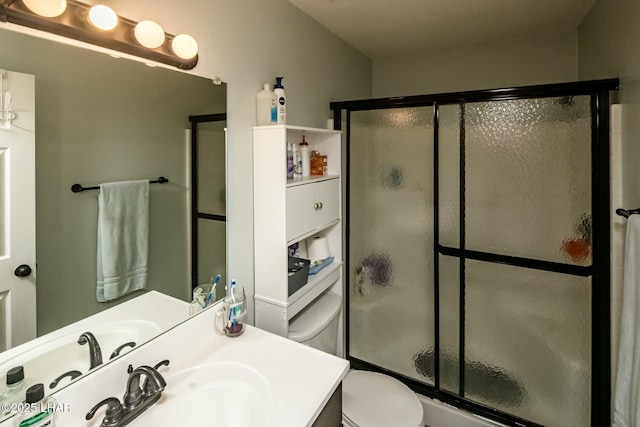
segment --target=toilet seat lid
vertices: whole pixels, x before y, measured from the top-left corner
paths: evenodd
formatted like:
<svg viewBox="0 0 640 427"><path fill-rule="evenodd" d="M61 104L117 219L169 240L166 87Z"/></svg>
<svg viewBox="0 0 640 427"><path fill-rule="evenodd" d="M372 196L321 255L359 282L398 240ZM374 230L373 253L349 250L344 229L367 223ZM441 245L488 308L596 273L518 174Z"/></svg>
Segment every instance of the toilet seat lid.
<svg viewBox="0 0 640 427"><path fill-rule="evenodd" d="M418 427L423 425L423 411L422 406L414 392L401 382L389 376L373 372L355 370L348 373L342 383L342 407L344 417L354 425L365 427L386 427L390 426L403 427Z"/></svg>

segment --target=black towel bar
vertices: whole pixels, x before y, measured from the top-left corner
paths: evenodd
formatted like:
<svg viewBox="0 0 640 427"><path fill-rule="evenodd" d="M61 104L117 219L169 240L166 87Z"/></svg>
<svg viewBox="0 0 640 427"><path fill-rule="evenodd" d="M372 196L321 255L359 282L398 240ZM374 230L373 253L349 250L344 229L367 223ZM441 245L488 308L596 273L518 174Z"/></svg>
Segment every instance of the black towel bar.
<svg viewBox="0 0 640 427"><path fill-rule="evenodd" d="M84 187L80 184L73 184L71 188L71 191L75 193L81 192L87 190L95 190L101 188L98 186L88 187ZM155 180L150 180L149 183L151 184L155 183L159 183L161 184L169 182L169 179L166 178L162 176Z"/></svg>
<svg viewBox="0 0 640 427"><path fill-rule="evenodd" d="M617 215L627 218L632 215L636 214L640 214L640 209L637 209L627 210L619 208L615 211Z"/></svg>

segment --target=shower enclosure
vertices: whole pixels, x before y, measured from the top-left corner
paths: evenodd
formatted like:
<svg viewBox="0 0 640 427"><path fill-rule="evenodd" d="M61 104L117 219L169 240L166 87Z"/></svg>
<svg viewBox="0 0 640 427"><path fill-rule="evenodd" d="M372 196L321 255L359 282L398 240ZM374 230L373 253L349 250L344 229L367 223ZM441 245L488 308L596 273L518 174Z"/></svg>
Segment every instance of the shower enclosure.
<svg viewBox="0 0 640 427"><path fill-rule="evenodd" d="M618 88L617 79L482 91L331 103L336 125L346 125L346 253L347 319L346 352L353 367L383 372L398 378L417 391L511 426L610 426L609 191L609 91Z"/></svg>

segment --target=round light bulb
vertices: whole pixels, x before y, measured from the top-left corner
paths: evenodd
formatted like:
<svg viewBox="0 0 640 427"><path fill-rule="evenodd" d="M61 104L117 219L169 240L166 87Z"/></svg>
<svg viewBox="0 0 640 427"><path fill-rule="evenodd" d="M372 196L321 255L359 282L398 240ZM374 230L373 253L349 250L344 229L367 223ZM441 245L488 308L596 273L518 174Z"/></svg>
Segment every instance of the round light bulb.
<svg viewBox="0 0 640 427"><path fill-rule="evenodd" d="M197 55L198 51L198 46L196 40L192 36L185 34L177 34L171 42L171 47L174 53L179 57L183 59L191 59Z"/></svg>
<svg viewBox="0 0 640 427"><path fill-rule="evenodd" d="M139 44L145 47L152 49L159 47L164 43L165 37L164 31L160 25L153 21L149 20L143 20L136 25L134 31L134 35Z"/></svg>
<svg viewBox="0 0 640 427"><path fill-rule="evenodd" d="M116 26L118 22L118 18L116 14L112 9L107 6L103 5L96 5L90 8L88 18L90 23L96 27L102 30L112 30Z"/></svg>
<svg viewBox="0 0 640 427"><path fill-rule="evenodd" d="M56 17L62 14L66 9L67 4L66 0L22 0L25 6L30 10L36 14L46 17Z"/></svg>

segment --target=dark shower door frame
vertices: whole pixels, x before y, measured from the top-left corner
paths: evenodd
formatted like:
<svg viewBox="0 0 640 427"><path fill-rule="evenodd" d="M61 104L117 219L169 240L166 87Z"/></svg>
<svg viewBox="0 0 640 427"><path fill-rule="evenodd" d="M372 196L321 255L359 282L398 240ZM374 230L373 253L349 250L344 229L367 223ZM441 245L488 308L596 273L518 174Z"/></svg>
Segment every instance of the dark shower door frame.
<svg viewBox="0 0 640 427"><path fill-rule="evenodd" d="M200 165L198 160L199 132L199 125L203 123L227 121L227 117L226 113L219 113L215 114L195 115L189 116L191 126L190 138L191 188L191 290L195 289L200 283L198 283L198 254L199 246L198 223L199 219L226 222L227 220L226 215L222 215L203 212L200 212L199 207L198 195L199 177L198 173Z"/></svg>
<svg viewBox="0 0 640 427"><path fill-rule="evenodd" d="M345 272L350 270L350 113L356 111L417 107L433 107L434 199L434 386L428 385L351 356L349 341L349 309L346 310L346 355L353 368L382 372L401 380L416 392L497 421L514 426L537 426L537 424L464 398L464 362L465 324L464 261L468 259L528 268L592 278L591 335L591 427L610 425L611 380L610 309L610 150L609 91L619 89L619 79L599 80L475 91L364 100L331 102L336 130L341 130L343 118L346 122L346 167L347 185L345 193ZM439 203L438 188L439 108L443 105L460 105L463 112L465 103L476 102L571 96L590 96L591 112L591 157L592 265L582 266L468 250L465 246L464 202L465 186L464 129L461 125L460 186L460 249L439 245ZM459 394L454 394L440 389L440 357L439 255L454 256L460 260L460 317ZM345 288L350 290L351 274L345 274ZM350 292L346 291L346 305L348 308Z"/></svg>

